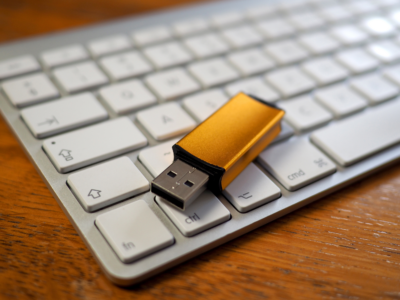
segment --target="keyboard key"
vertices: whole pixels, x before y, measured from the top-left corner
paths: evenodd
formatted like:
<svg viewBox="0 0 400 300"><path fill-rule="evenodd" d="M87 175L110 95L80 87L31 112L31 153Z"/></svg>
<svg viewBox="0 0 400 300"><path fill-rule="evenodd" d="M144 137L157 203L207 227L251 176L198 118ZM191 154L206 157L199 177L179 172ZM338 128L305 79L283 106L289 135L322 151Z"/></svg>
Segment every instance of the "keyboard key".
<svg viewBox="0 0 400 300"><path fill-rule="evenodd" d="M389 12L389 15L388 15L391 21L398 27L400 26L400 9L396 9L394 10Z"/></svg>
<svg viewBox="0 0 400 300"><path fill-rule="evenodd" d="M61 173L66 173L130 151L132 151L147 145L147 140L143 135L136 127L128 117L115 119L67 133L48 139L43 142L43 148L56 168Z"/></svg>
<svg viewBox="0 0 400 300"><path fill-rule="evenodd" d="M271 16L276 12L276 10L275 6L271 5L264 5L262 6L258 6L249 8L246 12L246 16L250 19L255 19L255 20Z"/></svg>
<svg viewBox="0 0 400 300"><path fill-rule="evenodd" d="M346 25L339 25L334 27L330 30L330 34L336 39L343 44L347 46L350 46L360 44L368 40L368 35L357 27L353 25L349 24L344 24Z"/></svg>
<svg viewBox="0 0 400 300"><path fill-rule="evenodd" d="M366 48L369 53L378 59L382 62L388 64L398 61L400 58L400 47L393 43L393 42L387 40L385 41L379 41L368 45Z"/></svg>
<svg viewBox="0 0 400 300"><path fill-rule="evenodd" d="M332 52L338 49L339 47L339 43L328 35L322 32L318 32L314 33L311 33L300 36L298 40L300 44L306 48L307 50L316 55L324 54L327 53Z"/></svg>
<svg viewBox="0 0 400 300"><path fill-rule="evenodd" d="M373 0L373 1L378 7L385 8L391 8L391 7L399 4L398 0Z"/></svg>
<svg viewBox="0 0 400 300"><path fill-rule="evenodd" d="M385 69L383 74L385 77L399 86L400 86L400 65L398 65L388 68Z"/></svg>
<svg viewBox="0 0 400 300"><path fill-rule="evenodd" d="M289 22L295 26L298 30L306 31L311 29L318 28L325 25L324 21L320 16L313 12L309 11L304 11L306 12L299 12L291 14L288 17Z"/></svg>
<svg viewBox="0 0 400 300"><path fill-rule="evenodd" d="M242 14L238 12L227 12L225 13L219 14L212 16L210 20L212 25L215 27L220 28L234 25L244 21L244 18Z"/></svg>
<svg viewBox="0 0 400 300"><path fill-rule="evenodd" d="M97 66L94 62L87 62L73 65L59 68L54 70L54 75L55 79L59 82L60 86L68 93L73 93L88 89L94 88L102 85L108 83L108 79L103 73Z"/></svg>
<svg viewBox="0 0 400 300"><path fill-rule="evenodd" d="M132 46L127 36L123 35L115 35L109 37L93 40L88 43L88 48L92 56L96 58L105 55L109 54L128 49Z"/></svg>
<svg viewBox="0 0 400 300"><path fill-rule="evenodd" d="M116 114L125 114L153 104L157 103L157 99L144 85L141 81L137 80L131 80L125 82L105 87L99 90L99 94L100 96Z"/></svg>
<svg viewBox="0 0 400 300"><path fill-rule="evenodd" d="M198 18L193 18L195 19L190 19L177 22L173 24L173 30L175 34L181 37L192 35L196 34L201 33L209 29L209 27L208 23L204 19Z"/></svg>
<svg viewBox="0 0 400 300"><path fill-rule="evenodd" d="M281 102L279 105L280 108L284 109L286 113L284 119L298 132L302 132L310 130L323 125L331 121L332 119L332 114L325 109L308 95Z"/></svg>
<svg viewBox="0 0 400 300"><path fill-rule="evenodd" d="M166 41L172 38L172 35L168 27L164 26L156 26L154 27L137 30L131 34L134 41L137 45L142 47L145 46L152 44Z"/></svg>
<svg viewBox="0 0 400 300"><path fill-rule="evenodd" d="M149 190L149 183L147 180L128 157L121 157L116 159L106 162L78 172L68 176L67 182L75 195L86 211L92 212L142 193Z"/></svg>
<svg viewBox="0 0 400 300"><path fill-rule="evenodd" d="M392 35L396 33L396 28L384 18L379 16L375 16L373 17L369 17L361 21L360 25L366 32L375 37L383 37Z"/></svg>
<svg viewBox="0 0 400 300"><path fill-rule="evenodd" d="M319 85L325 85L339 81L344 79L350 74L347 70L337 63L332 59L328 57L324 57L320 58L317 58L306 62L302 64L302 69L314 79L318 82Z"/></svg>
<svg viewBox="0 0 400 300"><path fill-rule="evenodd" d="M153 67L144 58L140 53L135 51L132 51L121 54L110 56L103 58L99 61L100 66L104 69L107 74L115 81L117 81L132 77L141 75L149 72L153 70Z"/></svg>
<svg viewBox="0 0 400 300"><path fill-rule="evenodd" d="M228 44L215 34L210 33L185 39L183 42L194 55L198 58L204 58L228 52L230 48Z"/></svg>
<svg viewBox="0 0 400 300"><path fill-rule="evenodd" d="M356 48L354 49L350 49L342 51L336 54L335 59L340 63L350 70L354 74L358 74L366 72L374 69L379 66L379 61L370 55L362 49Z"/></svg>
<svg viewBox="0 0 400 300"><path fill-rule="evenodd" d="M156 68L161 69L178 65L186 63L192 60L192 55L186 50L177 42L171 42L162 44L146 48L143 52L146 56L156 67Z"/></svg>
<svg viewBox="0 0 400 300"><path fill-rule="evenodd" d="M193 129L196 125L195 121L176 103L168 103L141 111L137 115L137 119L153 137L157 140L164 140L170 138L175 137L188 132Z"/></svg>
<svg viewBox="0 0 400 300"><path fill-rule="evenodd" d="M367 99L369 103L373 105L385 101L398 95L399 89L394 85L379 75L375 74L368 74L370 75L365 75L361 77L355 78L350 82L352 88L354 89Z"/></svg>
<svg viewBox="0 0 400 300"><path fill-rule="evenodd" d="M316 131L311 136L311 141L335 160L342 166L349 166L365 158L381 151L391 146L400 142L400 120L399 116L400 106L400 102L398 99L381 105L372 110L368 110L362 114L358 114L333 125Z"/></svg>
<svg viewBox="0 0 400 300"><path fill-rule="evenodd" d="M265 78L270 84L274 87L285 97L291 97L311 90L316 87L316 83L307 75L303 72L297 67L287 67L274 71L273 71L266 75Z"/></svg>
<svg viewBox="0 0 400 300"><path fill-rule="evenodd" d="M33 56L27 55L26 56L22 56L6 60L0 61L0 80L11 77L28 73L40 70L40 66L36 59Z"/></svg>
<svg viewBox="0 0 400 300"><path fill-rule="evenodd" d="M43 61L44 65L50 68L62 65L79 61L90 58L87 52L81 45L73 45L46 51L41 54L41 60Z"/></svg>
<svg viewBox="0 0 400 300"><path fill-rule="evenodd" d="M289 64L301 61L308 57L308 52L301 46L297 42L290 40L285 40L281 41L272 43L268 43L264 48L265 52L275 60L278 64L282 65Z"/></svg>
<svg viewBox="0 0 400 300"><path fill-rule="evenodd" d="M349 115L359 111L367 107L367 101L350 89L347 85L343 84L336 85L317 90L314 95L316 100L329 110L336 118L341 118Z"/></svg>
<svg viewBox="0 0 400 300"><path fill-rule="evenodd" d="M228 101L229 99L221 90L217 89L212 89L214 90L209 90L187 97L183 100L183 106L198 122L202 122L206 119Z"/></svg>
<svg viewBox="0 0 400 300"><path fill-rule="evenodd" d="M175 98L189 94L196 91L200 89L200 85L183 69L179 68L172 69L152 74L146 77L145 80L146 84L153 90L160 99L165 100L171 100Z"/></svg>
<svg viewBox="0 0 400 300"><path fill-rule="evenodd" d="M256 31L251 27L247 25L242 25L242 26L226 29L220 32L221 34L233 48L241 48L255 45L260 44L263 40L262 36Z"/></svg>
<svg viewBox="0 0 400 300"><path fill-rule="evenodd" d="M33 134L37 138L42 138L54 135L63 132L88 125L97 122L104 120L108 118L108 113L91 93L86 93L78 95L67 97L60 100L50 102L23 109L21 112L21 116Z"/></svg>
<svg viewBox="0 0 400 300"><path fill-rule="evenodd" d="M272 174L283 186L290 191L295 191L305 186L331 174L336 171L336 166L328 157L305 139L293 139L283 143L270 146L258 156L258 160L261 165L266 168L268 172Z"/></svg>
<svg viewBox="0 0 400 300"><path fill-rule="evenodd" d="M348 9L343 6L337 5L326 5L328 6L321 7L319 10L320 15L328 22L332 22L331 23L344 21L350 19L352 16L351 12Z"/></svg>
<svg viewBox="0 0 400 300"><path fill-rule="evenodd" d="M306 5L310 4L308 0L293 0L291 1L285 1L279 4L279 9L283 11L284 13L288 13L305 10L309 9L310 8Z"/></svg>
<svg viewBox="0 0 400 300"><path fill-rule="evenodd" d="M220 201L215 197L213 193L207 190L201 194L196 201L183 211L170 205L165 203L160 197L156 196L156 201L158 204L181 232L184 236L193 236L229 220L230 218L230 213Z"/></svg>
<svg viewBox="0 0 400 300"><path fill-rule="evenodd" d="M139 200L110 211L101 215L96 218L96 225L102 234L118 256L121 261L127 263L134 261L173 244L174 238L171 233L167 230L160 220L143 200Z"/></svg>
<svg viewBox="0 0 400 300"><path fill-rule="evenodd" d="M3 82L1 86L3 90L14 106L19 107L23 107L41 102L47 100L55 98L59 96L59 92L53 84L45 74L39 73L41 74L29 75L24 77L20 77L15 79L11 79Z"/></svg>
<svg viewBox="0 0 400 300"><path fill-rule="evenodd" d="M280 197L281 193L280 189L257 167L252 163L250 163L229 185L223 192L224 195L238 211L244 213Z"/></svg>
<svg viewBox="0 0 400 300"><path fill-rule="evenodd" d="M295 33L295 28L287 21L281 18L271 18L271 19L260 21L255 24L257 28L266 38L271 39L286 37Z"/></svg>
<svg viewBox="0 0 400 300"><path fill-rule="evenodd" d="M243 92L247 94L255 96L268 102L274 102L280 99L280 95L276 92L270 87L260 78L256 77L257 78L250 78L238 81L226 86L225 90L230 97L234 96L240 92Z"/></svg>
<svg viewBox="0 0 400 300"><path fill-rule="evenodd" d="M264 72L274 67L275 63L258 49L243 50L245 51L236 52L231 54L227 57L229 62L235 67L236 67L243 76L248 76Z"/></svg>
<svg viewBox="0 0 400 300"><path fill-rule="evenodd" d="M356 16L362 15L365 14L373 13L379 8L371 2L370 1L360 0L354 0L345 4L346 7Z"/></svg>
<svg viewBox="0 0 400 300"><path fill-rule="evenodd" d="M220 58L212 59L191 64L188 68L189 72L199 81L204 88L208 88L213 86L222 84L237 79L239 76L238 72L234 69L224 60Z"/></svg>
<svg viewBox="0 0 400 300"><path fill-rule="evenodd" d="M156 146L144 149L140 152L138 157L139 161L143 164L153 177L157 177L159 175L168 167L173 163L174 156L173 152L172 147L179 139L174 139L167 142L160 144Z"/></svg>

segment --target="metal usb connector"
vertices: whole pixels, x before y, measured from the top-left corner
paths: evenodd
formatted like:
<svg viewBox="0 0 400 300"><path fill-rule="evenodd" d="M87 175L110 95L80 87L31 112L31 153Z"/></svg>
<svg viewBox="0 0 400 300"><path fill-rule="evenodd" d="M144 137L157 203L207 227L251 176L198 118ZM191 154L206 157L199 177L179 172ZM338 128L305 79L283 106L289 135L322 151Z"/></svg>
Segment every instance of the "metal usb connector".
<svg viewBox="0 0 400 300"><path fill-rule="evenodd" d="M183 210L188 206L206 189L206 185L209 179L209 176L201 171L178 159L159 175L152 183L152 191L170 202L179 208Z"/></svg>

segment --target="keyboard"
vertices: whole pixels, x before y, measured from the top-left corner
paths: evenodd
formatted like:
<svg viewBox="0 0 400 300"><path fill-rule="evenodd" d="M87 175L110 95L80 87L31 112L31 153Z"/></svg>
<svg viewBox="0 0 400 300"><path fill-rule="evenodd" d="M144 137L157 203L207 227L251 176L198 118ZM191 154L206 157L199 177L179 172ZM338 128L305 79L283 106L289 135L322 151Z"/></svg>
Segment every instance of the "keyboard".
<svg viewBox="0 0 400 300"><path fill-rule="evenodd" d="M400 0L319 1L315 0L287 1L265 1L247 0L196 5L12 43L0 45L0 111L59 204L110 280L119 285L130 285L141 281L270 222L400 160L400 43ZM219 196L206 191L184 213L172 207L149 191L150 182L173 161L172 145L240 91L277 105L286 111L281 133Z"/></svg>

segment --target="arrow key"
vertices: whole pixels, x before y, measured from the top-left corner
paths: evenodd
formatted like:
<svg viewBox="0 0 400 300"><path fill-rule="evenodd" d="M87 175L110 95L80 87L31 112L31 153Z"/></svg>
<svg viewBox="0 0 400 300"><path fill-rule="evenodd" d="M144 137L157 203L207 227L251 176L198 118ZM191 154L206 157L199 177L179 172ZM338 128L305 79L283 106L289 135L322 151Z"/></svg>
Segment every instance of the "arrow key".
<svg viewBox="0 0 400 300"><path fill-rule="evenodd" d="M69 176L67 182L70 187L82 205L87 211L92 212L100 209L149 190L149 183L147 180L128 157L121 157L75 173Z"/></svg>

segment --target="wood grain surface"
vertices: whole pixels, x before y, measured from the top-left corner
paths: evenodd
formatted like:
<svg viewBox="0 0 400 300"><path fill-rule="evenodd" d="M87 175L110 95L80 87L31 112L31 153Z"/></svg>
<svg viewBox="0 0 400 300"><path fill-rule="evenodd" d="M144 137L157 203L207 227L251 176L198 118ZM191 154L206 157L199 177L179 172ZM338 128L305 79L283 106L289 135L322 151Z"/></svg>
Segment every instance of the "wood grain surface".
<svg viewBox="0 0 400 300"><path fill-rule="evenodd" d="M226 299L235 298L258 299L400 299L400 164L395 165L334 194L187 262L131 288L120 288L109 282L55 201L6 125L1 118L0 130L0 299ZM187 0L162 1L124 0L67 0L55 1L33 0L0 0L0 42L125 16L188 2Z"/></svg>

